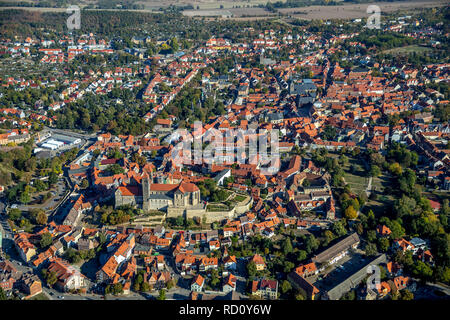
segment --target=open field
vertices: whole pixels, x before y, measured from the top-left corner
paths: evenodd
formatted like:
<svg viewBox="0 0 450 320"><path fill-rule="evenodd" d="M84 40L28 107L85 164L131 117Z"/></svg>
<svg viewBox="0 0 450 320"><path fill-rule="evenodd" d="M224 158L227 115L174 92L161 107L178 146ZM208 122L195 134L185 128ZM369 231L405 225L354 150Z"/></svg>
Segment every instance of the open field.
<svg viewBox="0 0 450 320"><path fill-rule="evenodd" d="M398 55L402 55L409 54L414 52L418 54L422 54L433 50L431 48L417 45L411 45L409 46L395 48L383 51L380 53L387 54Z"/></svg>
<svg viewBox="0 0 450 320"><path fill-rule="evenodd" d="M313 6L294 8L284 8L278 9L278 13L271 13L260 8L241 8L236 11L231 18L235 20L253 20L278 17L280 15L286 17L308 20L349 19L364 18L369 16L366 11L369 5L378 5L381 9L381 13L390 13L398 11L405 12L410 12L424 8L440 7L450 5L450 0L444 0L440 1L436 0L414 0L416 1L386 2L380 2L376 1L369 3L353 4L349 4L333 6ZM258 9L262 10L263 14L253 14L252 11ZM220 12L226 10L215 10L220 16ZM195 15L200 15L201 11ZM186 14L186 10L182 13Z"/></svg>
<svg viewBox="0 0 450 320"><path fill-rule="evenodd" d="M446 0L439 1L435 0L416 0L418 1L398 2L383 2L375 1L371 3L357 4L350 4L335 6L312 6L301 8L291 8L279 9L280 13L293 17L307 20L320 19L324 20L327 19L351 19L368 17L369 16L366 11L369 5L377 5L381 8L381 13L391 13L397 11L412 11L416 9L438 7L449 5L450 1Z"/></svg>

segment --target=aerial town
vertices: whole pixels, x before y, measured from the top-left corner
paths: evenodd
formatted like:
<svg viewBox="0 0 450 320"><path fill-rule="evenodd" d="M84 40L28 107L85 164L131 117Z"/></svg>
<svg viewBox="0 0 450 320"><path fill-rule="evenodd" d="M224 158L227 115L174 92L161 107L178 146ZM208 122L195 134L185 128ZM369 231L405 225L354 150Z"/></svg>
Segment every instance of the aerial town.
<svg viewBox="0 0 450 320"><path fill-rule="evenodd" d="M379 28L367 28L366 18L303 19L283 13L263 19L186 16L180 8L169 7L158 13L121 10L111 11L81 10L81 28L68 29L67 12L31 11L21 8L0 10L0 258L0 300L431 300L448 299L450 292L450 47L450 6L441 6L383 13ZM268 6L257 9L276 13L277 7Z"/></svg>

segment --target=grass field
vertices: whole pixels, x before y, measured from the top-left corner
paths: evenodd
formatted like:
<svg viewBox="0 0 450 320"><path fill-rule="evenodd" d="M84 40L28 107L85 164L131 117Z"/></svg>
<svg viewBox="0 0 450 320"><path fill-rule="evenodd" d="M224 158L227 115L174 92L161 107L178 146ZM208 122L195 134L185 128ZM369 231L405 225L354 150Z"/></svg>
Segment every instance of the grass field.
<svg viewBox="0 0 450 320"><path fill-rule="evenodd" d="M426 52L432 51L432 49L428 47L425 47L417 45L409 45L411 46L400 47L382 51L381 53L385 54L400 55L405 55L413 53L422 54Z"/></svg>
<svg viewBox="0 0 450 320"><path fill-rule="evenodd" d="M352 191L358 194L366 190L369 180L369 178L365 176L365 171L362 165L355 159L350 158L348 165L343 167L345 174L344 178L346 183L350 185ZM351 166L357 167L355 172L350 171Z"/></svg>
<svg viewBox="0 0 450 320"><path fill-rule="evenodd" d="M208 204L207 207L207 211L214 212L228 211L229 209L230 208L226 205L222 204Z"/></svg>
<svg viewBox="0 0 450 320"><path fill-rule="evenodd" d="M247 197L243 195L236 195L232 200L236 202L241 202L245 200L246 198L247 200Z"/></svg>
<svg viewBox="0 0 450 320"><path fill-rule="evenodd" d="M348 157L348 164L342 167L345 173L344 178L346 183L350 185L351 190L358 195L362 192L366 190L369 182L369 178L366 174L366 170L362 163L357 158ZM388 177L383 174L381 176L372 179L372 190L376 190L378 193L383 192L385 186L388 185ZM338 158L340 154L333 152L329 152L329 156L333 158ZM350 170L353 165L355 169L354 172Z"/></svg>

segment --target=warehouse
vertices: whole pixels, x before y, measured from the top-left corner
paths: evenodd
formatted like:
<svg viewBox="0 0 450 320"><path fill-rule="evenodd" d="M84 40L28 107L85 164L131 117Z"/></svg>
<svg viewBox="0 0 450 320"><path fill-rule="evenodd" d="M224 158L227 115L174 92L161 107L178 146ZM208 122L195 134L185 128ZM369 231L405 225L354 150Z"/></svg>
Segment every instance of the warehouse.
<svg viewBox="0 0 450 320"><path fill-rule="evenodd" d="M53 139L47 139L42 145L41 143L41 148L49 149L51 150L55 150L61 147L65 144L64 142Z"/></svg>

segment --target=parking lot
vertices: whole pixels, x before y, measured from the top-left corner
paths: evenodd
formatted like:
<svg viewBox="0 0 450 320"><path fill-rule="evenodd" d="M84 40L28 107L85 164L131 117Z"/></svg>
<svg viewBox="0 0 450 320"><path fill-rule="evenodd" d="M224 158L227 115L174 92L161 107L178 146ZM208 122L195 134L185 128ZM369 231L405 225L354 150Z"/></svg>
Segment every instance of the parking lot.
<svg viewBox="0 0 450 320"><path fill-rule="evenodd" d="M50 193L52 194L51 198L45 201L44 203L40 204L16 205L12 205L11 208L17 208L23 211L28 211L32 209L42 209L48 213L57 207L58 205L63 199L67 191L67 187L64 178L60 178L56 184L51 190Z"/></svg>

